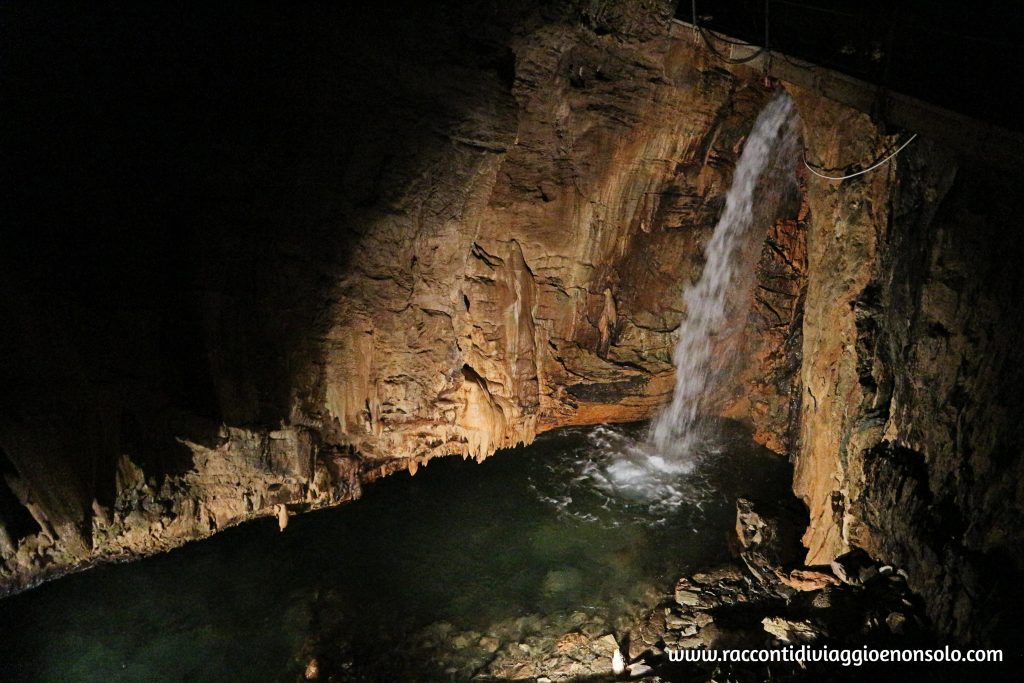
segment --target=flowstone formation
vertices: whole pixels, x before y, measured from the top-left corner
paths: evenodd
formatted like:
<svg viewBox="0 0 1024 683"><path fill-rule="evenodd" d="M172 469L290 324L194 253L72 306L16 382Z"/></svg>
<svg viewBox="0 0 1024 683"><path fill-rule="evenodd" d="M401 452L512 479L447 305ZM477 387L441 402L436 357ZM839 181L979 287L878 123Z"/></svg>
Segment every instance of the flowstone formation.
<svg viewBox="0 0 1024 683"><path fill-rule="evenodd" d="M722 62L671 20L670 2L462 3L348 13L234 14L208 7L195 28L163 13L118 16L14 14L12 35L39 35L38 45L13 41L7 76L24 91L12 99L13 216L0 253L0 356L0 593L15 591L75 568L164 550L255 517L276 517L351 500L379 476L418 471L437 456L485 457L557 426L648 419L670 399L684 290L701 276L705 251L752 123L778 86L794 98L807 162L824 169L866 168L910 135L815 90L765 82L764 71ZM1016 238L1021 169L922 134L891 163L840 183L805 174L768 226L755 272L752 307L738 339L736 379L702 398L706 411L745 421L763 444L795 460L794 489L811 513L802 537L806 565L825 565L858 548L887 565L903 567L937 630L963 642L1019 641L1009 624L1024 603L1019 578L1024 571L1021 366L1016 357L1024 291L1022 242ZM191 87L170 76L154 89L151 74L199 74ZM62 133L50 131L38 112L51 112ZM104 50L81 41L102 33Z"/></svg>
<svg viewBox="0 0 1024 683"><path fill-rule="evenodd" d="M555 426L646 419L670 396L682 289L701 275L703 247L711 235L747 132L770 94L759 81L730 75L670 36L668 5L630 2L596 13L569 3L562 8L492 12L462 7L447 14L423 7L415 17L365 17L362 22L394 21L395 44L368 44L358 25L299 14L267 27L266 41L292 44L296 35L327 56L301 74L241 72L242 86L266 90L265 78L291 84L255 109L215 98L195 103L258 127L278 115L296 117L261 154L293 182L259 172L245 156L256 142L225 134L203 173L183 169L167 180L193 179L185 192L218 198L203 215L169 216L201 227L179 234L174 249L154 243L162 229L145 226L128 242L101 226L76 225L91 249L72 264L49 252L31 252L5 273L2 308L15 333L5 338L0 545L3 591L15 590L78 565L159 551L254 517L292 513L351 500L367 482L401 470L414 474L434 457L453 454L480 459ZM781 452L792 442L797 356L778 347L799 345L803 230L797 196L789 200L762 251L756 302L740 342L755 350L748 388L729 387L709 406L755 424L764 441ZM118 256L118 280L81 268ZM199 68L213 57L189 53ZM73 267L79 278L59 277Z"/></svg>

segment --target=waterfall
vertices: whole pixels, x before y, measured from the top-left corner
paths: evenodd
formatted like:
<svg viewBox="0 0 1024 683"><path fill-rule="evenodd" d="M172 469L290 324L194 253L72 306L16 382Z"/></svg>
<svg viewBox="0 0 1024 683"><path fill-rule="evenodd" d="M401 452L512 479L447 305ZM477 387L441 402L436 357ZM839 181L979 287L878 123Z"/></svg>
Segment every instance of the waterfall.
<svg viewBox="0 0 1024 683"><path fill-rule="evenodd" d="M708 392L729 368L730 351L734 349L753 297L756 264L769 227L777 218L782 198L795 187L799 146L798 123L792 100L784 92L776 97L759 113L738 160L723 211L705 251L705 264L700 279L683 293L686 312L674 354L676 381L672 401L653 423L644 440L637 440L629 433L606 425L589 431L587 456L576 463L579 470L577 479L598 494L608 496L608 504L640 505L657 516L685 504L700 506L700 494L683 475L693 470L699 454L717 452L721 447L710 434L701 434L700 419ZM566 495L568 505L574 497Z"/></svg>
<svg viewBox="0 0 1024 683"><path fill-rule="evenodd" d="M743 283L753 284L752 275L767 226L764 222L774 220L781 188L795 181L794 162L799 142L796 119L792 100L782 92L760 112L739 157L731 186L727 192L724 210L705 249L705 264L700 280L684 292L686 317L681 326L674 357L676 379L672 401L653 423L647 441L670 464L684 459L699 439L698 419L702 411L702 404L716 369L725 361L718 340L724 335L730 322L741 322L750 301L749 293L734 291ZM730 303L740 299L745 305L736 310L730 310Z"/></svg>

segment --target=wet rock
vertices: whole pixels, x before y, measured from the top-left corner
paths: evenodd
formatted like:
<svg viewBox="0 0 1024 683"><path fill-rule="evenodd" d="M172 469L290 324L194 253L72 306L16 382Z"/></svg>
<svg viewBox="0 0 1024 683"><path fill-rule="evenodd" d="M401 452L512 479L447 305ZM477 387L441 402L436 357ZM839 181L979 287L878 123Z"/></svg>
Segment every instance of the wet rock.
<svg viewBox="0 0 1024 683"><path fill-rule="evenodd" d="M530 614L515 619L515 627L518 633L525 635L540 632L544 626L544 619L540 615L534 614Z"/></svg>
<svg viewBox="0 0 1024 683"><path fill-rule="evenodd" d="M542 588L545 594L553 596L573 594L579 591L582 580L582 575L579 570L572 568L565 569L556 569L548 572L545 577ZM580 613L585 620L586 614Z"/></svg>
<svg viewBox="0 0 1024 683"><path fill-rule="evenodd" d="M466 649L478 643L481 636L482 635L474 631L467 631L453 635L451 639L452 646L456 649Z"/></svg>
<svg viewBox="0 0 1024 683"><path fill-rule="evenodd" d="M679 629L680 636L687 637L695 635L698 631L698 627L694 624L690 625L686 625Z"/></svg>
<svg viewBox="0 0 1024 683"><path fill-rule="evenodd" d="M906 632L907 616L899 612L891 612L886 618L886 624L891 632L895 635L902 635Z"/></svg>
<svg viewBox="0 0 1024 683"><path fill-rule="evenodd" d="M569 616L565 623L567 628L577 628L585 624L589 621L589 616L584 612L580 611L576 611L569 615ZM572 572L576 572L578 570L572 570Z"/></svg>
<svg viewBox="0 0 1024 683"><path fill-rule="evenodd" d="M316 658L312 658L308 663L304 671L304 678L307 680L318 680L320 676L320 669L319 664Z"/></svg>
<svg viewBox="0 0 1024 683"><path fill-rule="evenodd" d="M279 531L283 532L288 525L288 512L286 507L283 503L276 506L276 514L279 527Z"/></svg>
<svg viewBox="0 0 1024 683"><path fill-rule="evenodd" d="M677 584L674 591L674 597L675 603L685 608L698 609L706 609L712 607L714 603L710 595L706 594L698 587L694 586L690 580L686 578L682 578Z"/></svg>
<svg viewBox="0 0 1024 683"><path fill-rule="evenodd" d="M575 649L584 647L589 644L589 640L584 634L577 632L570 632L561 636L556 643L556 650L559 652L568 652Z"/></svg>
<svg viewBox="0 0 1024 683"><path fill-rule="evenodd" d="M496 652L500 647L501 643L497 638L490 636L483 636L478 642L478 646L485 652L492 654Z"/></svg>
<svg viewBox="0 0 1024 683"><path fill-rule="evenodd" d="M739 498L736 502L736 528L737 536L744 551L742 555L748 566L752 563L759 567L782 567L795 565L801 558L803 549L800 543L800 537L806 525L806 520L796 500L765 502L756 502L746 498Z"/></svg>
<svg viewBox="0 0 1024 683"><path fill-rule="evenodd" d="M1022 394L1020 364L995 373L970 372L978 358L1016 358L1020 354L1019 325L1022 297L1004 297L1008 287L1019 288L1021 269L995 277L992 244L1001 219L973 220L965 210L946 213L946 208L981 196L981 184L969 186L965 178L979 170L938 148L919 151L916 165L859 187L809 183L806 195L810 214L830 219L809 222L809 286L804 326L802 442L796 458L795 489L807 503L813 521L805 537L808 564L826 563L845 551L849 539L875 556L906 566L935 624L956 640L995 635L1015 612L1020 576L997 579L988 567L993 558L1020 568L1024 542L1024 491L1019 487L1024 459L1009 456L997 466L964 464L996 462L1008 443L1019 443ZM807 136L809 157L854 144L884 148L887 134L868 118L841 117L838 107L797 96L804 125L827 136ZM984 203L991 216L1017 215L1020 193L1005 190L1001 173L993 172ZM1000 249L1007 264L1020 264L1021 241L1011 241ZM889 211L864 210L882 193L893 196ZM988 575L996 585L978 586L977 575ZM983 319L987 334L974 334Z"/></svg>
<svg viewBox="0 0 1024 683"><path fill-rule="evenodd" d="M631 638L628 644L628 651L624 653L629 660L634 660L639 658L658 647L657 643L663 642L663 632L654 633L648 632L647 638L639 637Z"/></svg>
<svg viewBox="0 0 1024 683"><path fill-rule="evenodd" d="M750 574L764 589L786 597L801 589L789 584L801 584L799 580L791 581L784 568L797 564L802 551L799 541L802 528L796 502L792 500L774 504L756 503L748 499L741 498L736 501L736 529L741 548L740 557ZM731 595L722 594L722 602L726 604L746 600L743 591L733 591Z"/></svg>
<svg viewBox="0 0 1024 683"><path fill-rule="evenodd" d="M318 318L338 321L326 334L321 377L295 371L297 387L269 387L254 375L250 390L219 365L239 369L249 365L232 343L210 370L217 396L241 395L219 407L233 424L250 424L245 405L281 393L290 396L325 396L305 410L295 407L297 422L335 425L337 434L317 434L369 454L405 457L437 439L436 452L467 450L481 457L487 449L532 437L539 422L583 421L650 410L656 372L623 370L593 379L606 370L605 358L643 356L647 348L664 348L667 334L629 329L630 320L665 318L659 328L672 329L679 317L668 321L656 302L675 300L631 272L630 263L670 250L664 262L685 263L697 250L651 238L646 249L632 246L683 224L698 236L708 218L686 206L715 206L726 183L715 167L730 167L729 151L709 142L734 126L721 126L716 113L743 104L732 101L736 92L752 97L745 78L719 68L714 74L723 87L692 87L678 73L710 74L699 61L665 65L662 40L656 46L621 40L614 24L602 28L613 35L594 48L594 36L552 31L548 39L517 35L517 58L530 77L518 79L506 102L494 96L494 106L478 109L483 130L457 131L493 160L440 157L439 166L453 168L452 176L483 179L476 188L453 180L451 188L429 184L438 195L432 204L467 208L436 218L428 211L415 232L391 223L392 207L381 206L380 229L369 229L353 260L361 264L343 296L312 304L323 307ZM976 407L1018 393L1001 389L1016 383L1016 372L994 374L973 369L970 358L1005 358L1004 338L1017 337L974 317L988 306L1003 308L1002 297L989 297L983 260L969 242L1000 245L992 233L957 228L954 206L934 228L919 210L890 217L888 210L913 201L934 211L953 174L953 165L934 152L906 165L933 169L921 197L896 195L896 185L914 189L898 169L839 186L809 179L813 285L807 306L804 365L798 385L806 387L797 486L814 512L807 540L815 561L828 562L842 546L844 523L879 519L882 523L854 525L874 538L872 549L916 550L920 532L903 513L920 498L869 500L873 492L897 496L897 486L880 486L858 455L869 444L848 437L870 432L864 442L878 439L889 416L893 440L915 439L929 456L924 479L945 484L931 493L941 500L979 502L945 516L962 519L963 529L1002 529L1001 534L974 532L962 540L968 556L995 549L1020 562L1019 468L991 452L1015 441L1013 405L980 421ZM302 469L316 459L290 439L254 429L249 436L285 445L237 449L255 463L287 464L275 491L259 484L266 472L241 465L223 468L232 448L197 449L195 475L181 478L183 499L194 502L250 500L311 479ZM890 142L873 120L808 93L798 94L807 131L808 158L836 160L841 149L853 158L872 158ZM111 540L97 553L141 554L161 547L145 538L191 539L250 514L232 502L172 525L121 509L119 519L130 520L120 541ZM630 65L615 77L630 88L580 90L570 108L560 85L563 79L543 56L597 49L599 61ZM950 587L961 574L955 558L948 563L915 552L913 570L920 586L935 586L938 614L954 614ZM566 376L589 378L576 397L624 382L636 394L627 400L571 400ZM288 242L287 260L298 259L297 271L334 274L337 265L320 261L322 250ZM240 320L244 313L228 303L233 299L261 298L243 288L210 311L197 302L197 320ZM701 172L700 189L676 180L677 171L647 171L637 178L633 169L665 165L659 159L680 158L675 166ZM418 267L425 270L413 278L394 265L410 254L415 263L421 234L435 261L460 267L432 266L421 252ZM11 454L55 472L75 471L60 453ZM465 356L467 371L451 376L448 385L417 393L427 379L445 375L450 358ZM881 292L880 312L868 312L862 296L874 282L891 282L894 293ZM486 326L495 309L528 311L497 332ZM388 86L415 107L420 86L400 81ZM483 77L468 67L459 77L489 93L490 70ZM233 250L217 248L209 259L201 254L196 273L212 272L217 260ZM416 188L416 175L388 168L392 185ZM222 323L207 323L208 343L226 342L236 330L215 333ZM53 561L53 555L12 568L22 577ZM445 138L446 122L422 110L428 128ZM588 213L576 211L562 195L615 199L580 203ZM97 424L117 424L123 411L113 400L110 415L98 414ZM633 208L637 187L656 198L658 205ZM654 269L658 280L681 281L689 273ZM253 495L239 496L238 486L221 486L218 481L254 483ZM843 574L843 581L866 583L871 569ZM289 358L294 349L269 346L267 357ZM907 349L895 368L883 348ZM126 376L155 377L146 368L127 367ZM423 347L405 336L411 328L430 341ZM343 195L339 206L361 206L361 197ZM414 290L419 304L392 308ZM571 183L559 181L562 165L575 169ZM575 244L594 244L594 254L578 255ZM199 429L177 430L172 436L183 441ZM268 244L266 262L274 266L279 254ZM32 442L31 434L4 437L9 442ZM563 154L555 141L580 140ZM477 339L505 338L483 350ZM591 69L572 80L597 82ZM557 351L549 353L533 339L543 338ZM749 564L766 581L769 577L757 561ZM493 276L481 277L460 256ZM901 230L902 221L916 220L915 230ZM64 415L47 422L74 426ZM228 293L245 282L224 281ZM285 312L268 306L267 319ZM866 491L862 499L839 492ZM956 409L945 409L949 398L956 397ZM556 117L551 112L574 111L573 116ZM1013 286L992 287L998 292L1016 291ZM675 226L655 217L673 215ZM600 281L576 273L600 273ZM68 481L68 490L89 487ZM136 493L148 486L140 475ZM148 411L139 406L145 430ZM296 287L296 300L310 293ZM407 377L407 381L389 382L389 377Z"/></svg>
<svg viewBox="0 0 1024 683"><path fill-rule="evenodd" d="M760 583L768 585L778 582L778 577L776 571L776 566L757 553L748 551L741 553L741 558L748 570L751 576Z"/></svg>
<svg viewBox="0 0 1024 683"><path fill-rule="evenodd" d="M653 668L645 663L639 662L635 662L627 667L629 677L638 677L646 675L653 672Z"/></svg>
<svg viewBox="0 0 1024 683"><path fill-rule="evenodd" d="M591 648L594 653L602 656L611 657L615 652L619 650L619 646L613 635L608 634L597 639L591 644Z"/></svg>
<svg viewBox="0 0 1024 683"><path fill-rule="evenodd" d="M872 558L863 550L858 547L853 549L835 558L831 563L832 570L836 577L843 582L850 585L860 585L864 583L864 578L870 579L877 575L876 565Z"/></svg>
<svg viewBox="0 0 1024 683"><path fill-rule="evenodd" d="M666 628L673 630L682 630L687 627L695 626L695 618L687 614L678 614L669 610L666 610L665 621Z"/></svg>
<svg viewBox="0 0 1024 683"><path fill-rule="evenodd" d="M716 624L712 623L700 629L695 635L689 636L683 636L681 635L665 638L665 644L670 647L689 648L705 647L706 648L717 647L722 638L726 635L723 629L719 628Z"/></svg>
<svg viewBox="0 0 1024 683"><path fill-rule="evenodd" d="M737 535L743 548L748 549L756 548L775 537L774 526L754 511L754 505L752 501L741 498L736 501L736 527Z"/></svg>
<svg viewBox="0 0 1024 683"><path fill-rule="evenodd" d="M537 621L541 633L530 638L528 643L513 643L497 651L493 660L480 659L478 675L481 679L525 680L542 674L553 680L608 676L609 664L618 660L630 678L646 677L667 661L666 650L685 648L763 648L769 638L795 645L806 643L855 646L874 638L906 637L907 633L919 633L908 589L903 582L875 581L855 588L815 569L800 569L782 574L825 585L822 589L794 592L790 598L747 577L732 565L680 578L676 586L684 604L669 602L664 594L652 594L646 606L631 616L619 615L614 619L620 632L627 635L619 642L613 634L588 635L581 630L602 620L583 612ZM780 680L816 680L795 666L792 670L772 668ZM739 680L760 680L764 672L759 671ZM555 638L558 627L572 627ZM479 642L473 650L481 651Z"/></svg>
<svg viewBox="0 0 1024 683"><path fill-rule="evenodd" d="M611 664L612 672L616 675L620 675L624 673L626 669L626 666L624 658L621 652L617 648L611 658Z"/></svg>
<svg viewBox="0 0 1024 683"><path fill-rule="evenodd" d="M697 591L687 588L677 588L675 592L675 600L677 604L684 606L692 607L701 605L702 599L701 594Z"/></svg>
<svg viewBox="0 0 1024 683"><path fill-rule="evenodd" d="M711 570L704 572L695 573L690 579L695 583L704 586L713 586L725 582L734 582L741 581L743 577L742 571L736 566L732 564L722 565Z"/></svg>
<svg viewBox="0 0 1024 683"><path fill-rule="evenodd" d="M451 48L444 58L459 68L429 83L407 76L386 83L365 73L407 73L394 58L367 45L349 45L359 59L331 61L332 73L355 86L354 101L392 95L409 105L338 128L341 148L359 147L357 158L381 164L382 189L368 172L359 183L342 183L327 208L348 207L333 249L299 231L271 231L276 237L259 249L265 268L248 269L249 247L234 244L234 233L215 233L188 249L195 275L216 273L215 283L182 280L183 290L204 293L180 304L204 322L195 342L218 360L191 368L182 377L202 377L211 413L247 427L223 438L202 421L189 418L152 435L167 414L189 409L166 401L190 391L142 379L167 375L152 301L116 315L139 325L110 341L141 340L122 370L102 379L112 396L153 396L137 405L87 399L92 424L117 425L131 414L143 433L186 452L187 474L170 476L176 492L165 496L145 482L154 472L121 478L122 520L145 492L197 510L156 533L163 543L145 541L131 531L111 535L92 557L84 547L71 561L143 554L207 534L280 504L322 507L356 496L361 484L400 471L415 472L436 456L461 455L482 459L496 449L531 441L539 431L560 425L643 419L657 410L672 379L668 350L684 313L677 306L682 288L699 272L701 248L714 226L744 134L768 94L749 76L709 68L703 57L668 48L670 3L601 2L600 14L622 16L602 23L601 36L567 18L579 2L555 10L506 12L471 14L424 11L454 31L445 45L477 45L477 35L487 35L488 50L503 48L528 75L501 86L476 49ZM78 458L92 448L67 412L43 413L39 427L3 436L14 463L39 463L39 473L86 472ZM793 402L787 399L793 373L772 372L788 359L767 353L745 355L762 378L729 413L763 425L761 439L780 442ZM789 329L800 308L800 273L780 284L783 303L772 301L749 330L767 350L782 347L775 328ZM614 88L605 82L570 93L566 89L565 63L581 54L594 64L615 65ZM114 478L111 471L49 482L55 498L89 496L68 507L86 511L99 483ZM799 272L802 230L791 220L781 262ZM420 153L391 158L391 135L358 135L363 128L422 142ZM33 350L5 360L30 378L42 376ZM36 570L17 562L15 585L24 585ZM45 319L44 306L42 323L25 329L62 329L70 321ZM37 436L57 426L59 450ZM770 415L751 406L767 393ZM438 100L475 114L456 117ZM113 463L119 453L110 452L96 461ZM95 329L118 328L106 317ZM413 221L408 206L425 206ZM38 511L58 521L58 509ZM151 528L143 514L138 530Z"/></svg>
<svg viewBox="0 0 1024 683"><path fill-rule="evenodd" d="M813 642L821 637L822 633L817 628L806 622L795 621L780 617L765 617L762 621L764 630L784 642L797 644Z"/></svg>
<svg viewBox="0 0 1024 683"><path fill-rule="evenodd" d="M698 636L689 637L678 639L666 644L678 649L694 649L708 646L706 639Z"/></svg>
<svg viewBox="0 0 1024 683"><path fill-rule="evenodd" d="M504 677L509 680L529 680L535 677L539 672L537 663L533 662L526 662L510 666L507 670L507 676ZM536 680L540 681L543 678L550 681L551 679L542 676ZM505 670L497 668L496 672L504 672Z"/></svg>
<svg viewBox="0 0 1024 683"><path fill-rule="evenodd" d="M783 583L792 588L799 591L813 591L820 590L828 586L834 586L840 583L836 577L828 573L812 570L801 570L797 569L787 573L779 573L779 577Z"/></svg>
<svg viewBox="0 0 1024 683"><path fill-rule="evenodd" d="M694 617L695 623L698 628L703 628L707 626L713 622L713 617L710 613L704 612L695 612Z"/></svg>

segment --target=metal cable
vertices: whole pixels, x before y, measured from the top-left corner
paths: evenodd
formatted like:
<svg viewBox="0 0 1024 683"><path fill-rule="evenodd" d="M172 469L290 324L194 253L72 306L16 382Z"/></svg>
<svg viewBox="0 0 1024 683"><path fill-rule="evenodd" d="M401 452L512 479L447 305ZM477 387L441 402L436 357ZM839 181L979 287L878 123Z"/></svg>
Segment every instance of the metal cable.
<svg viewBox="0 0 1024 683"><path fill-rule="evenodd" d="M851 174L840 176L831 176L823 174L816 170L806 159L806 153L804 156L804 165L815 175L822 178L830 180L844 180L865 174L883 165L892 159L911 143L917 136L915 132L907 141L886 157L867 168Z"/></svg>
<svg viewBox="0 0 1024 683"><path fill-rule="evenodd" d="M713 54L723 61L730 64L741 64L749 62L760 56L764 51L764 47L758 47L756 51L750 55L742 58L735 58L727 57L719 52L709 39L708 34L714 35L713 33L698 26L698 30L706 46ZM748 47L756 47L752 45Z"/></svg>

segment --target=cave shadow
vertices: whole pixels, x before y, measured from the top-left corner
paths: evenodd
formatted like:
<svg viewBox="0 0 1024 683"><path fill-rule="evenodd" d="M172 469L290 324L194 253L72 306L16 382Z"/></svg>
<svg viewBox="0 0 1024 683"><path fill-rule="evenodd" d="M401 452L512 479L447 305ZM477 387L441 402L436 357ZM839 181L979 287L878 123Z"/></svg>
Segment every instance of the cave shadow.
<svg viewBox="0 0 1024 683"><path fill-rule="evenodd" d="M386 2L360 8L206 6L188 11L153 6L120 13L69 8L59 13L25 5L12 10L2 84L10 150L11 210L0 253L0 310L8 324L0 343L5 362L0 373L0 438L19 476L38 492L49 488L78 509L66 515L88 535L91 500L111 504L118 457L127 452L153 481L191 469L191 453L179 438L210 447L218 445L220 425L271 429L291 419L295 406L316 404L332 302L344 299L353 257L380 224L411 209L405 204L414 182L455 156L492 154L457 143L449 136L512 100L515 60L506 43L517 12L452 2L408 7ZM514 133L515 118L497 121ZM39 432L69 433L39 440Z"/></svg>

